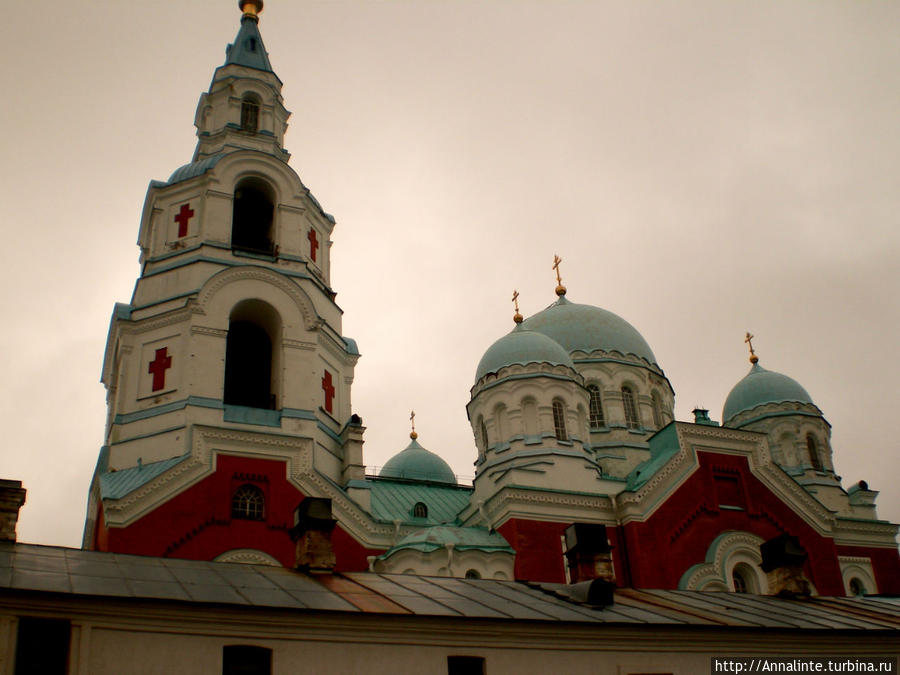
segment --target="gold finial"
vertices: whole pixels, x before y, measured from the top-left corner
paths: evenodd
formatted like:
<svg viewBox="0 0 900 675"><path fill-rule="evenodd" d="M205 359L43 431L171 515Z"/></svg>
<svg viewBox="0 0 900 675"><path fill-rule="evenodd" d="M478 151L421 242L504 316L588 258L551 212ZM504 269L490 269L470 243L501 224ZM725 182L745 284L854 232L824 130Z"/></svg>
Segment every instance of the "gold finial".
<svg viewBox="0 0 900 675"><path fill-rule="evenodd" d="M752 364L756 364L759 360L755 353L751 342L754 337L748 330L744 341L748 344L750 352L749 360Z"/></svg>
<svg viewBox="0 0 900 675"><path fill-rule="evenodd" d="M242 18L247 17L253 18L258 20L258 14L262 12L264 3L263 0L239 0L238 4L243 14Z"/></svg>
<svg viewBox="0 0 900 675"><path fill-rule="evenodd" d="M512 301L514 302L515 312L513 319L516 324L521 324L524 320L522 316L519 311L518 300L519 294L517 290L514 290L512 297Z"/></svg>
<svg viewBox="0 0 900 675"><path fill-rule="evenodd" d="M415 425L414 420L415 416L415 412L411 410L410 418L411 426L411 430L410 437L412 440L416 440L418 436L417 432L415 430Z"/></svg>
<svg viewBox="0 0 900 675"><path fill-rule="evenodd" d="M559 266L562 260L558 255L554 255L554 263L552 267L555 270L558 284L555 291L558 296L565 296L567 288L562 284Z"/></svg>

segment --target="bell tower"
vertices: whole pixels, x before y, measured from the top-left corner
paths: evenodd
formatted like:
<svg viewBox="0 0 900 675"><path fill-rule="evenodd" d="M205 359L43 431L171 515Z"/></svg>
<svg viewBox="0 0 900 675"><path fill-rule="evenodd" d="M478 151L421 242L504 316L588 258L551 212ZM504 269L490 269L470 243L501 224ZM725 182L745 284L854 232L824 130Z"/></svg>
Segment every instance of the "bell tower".
<svg viewBox="0 0 900 675"><path fill-rule="evenodd" d="M198 140L192 161L175 170L166 181L150 181L138 233L141 269L130 303L114 306L102 370L108 405L105 439L90 490L84 547L156 555L209 558L229 550L250 548L234 542L254 540L258 555L280 561L292 510L305 493L302 477L312 474L341 486L363 476L361 420L351 413L351 384L359 354L354 341L342 335L341 316L330 281L331 235L335 224L292 169L283 142L289 116L258 28L263 1L242 0L239 32L199 102L195 119ZM236 520L262 520L269 531L285 530L284 541L267 547L261 534L252 535Z"/></svg>

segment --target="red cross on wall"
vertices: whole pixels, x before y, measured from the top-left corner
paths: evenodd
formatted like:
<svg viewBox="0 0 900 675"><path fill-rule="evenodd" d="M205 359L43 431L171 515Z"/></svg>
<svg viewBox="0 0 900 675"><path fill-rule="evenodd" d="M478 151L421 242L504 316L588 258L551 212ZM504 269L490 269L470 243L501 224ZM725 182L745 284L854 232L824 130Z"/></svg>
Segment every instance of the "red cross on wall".
<svg viewBox="0 0 900 675"><path fill-rule="evenodd" d="M190 207L189 203L182 205L178 214L174 217L174 221L178 224L178 232L177 236L180 238L186 236L188 231L188 222L195 213Z"/></svg>
<svg viewBox="0 0 900 675"><path fill-rule="evenodd" d="M163 347L155 351L155 359L149 363L148 373L153 375L152 387L152 391L157 391L165 388L165 384L166 370L170 368L172 363L172 357L167 355L167 347Z"/></svg>
<svg viewBox="0 0 900 675"><path fill-rule="evenodd" d="M311 228L308 233L308 239L310 243L310 257L312 262L316 262L317 258L317 250L319 246L315 230Z"/></svg>
<svg viewBox="0 0 900 675"><path fill-rule="evenodd" d="M326 370L322 379L322 388L324 392L324 404L325 410L329 413L333 413L333 398L335 393L335 389L333 385L331 373Z"/></svg>

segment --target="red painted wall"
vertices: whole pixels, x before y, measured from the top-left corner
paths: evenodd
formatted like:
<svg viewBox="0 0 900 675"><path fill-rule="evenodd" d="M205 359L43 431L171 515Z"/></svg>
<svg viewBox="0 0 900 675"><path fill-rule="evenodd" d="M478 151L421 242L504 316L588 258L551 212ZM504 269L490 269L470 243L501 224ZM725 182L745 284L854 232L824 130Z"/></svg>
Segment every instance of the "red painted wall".
<svg viewBox="0 0 900 675"><path fill-rule="evenodd" d="M98 550L144 555L205 560L211 560L231 549L249 548L266 552L287 567L294 567L294 544L289 535L295 508L305 496L286 479L286 461L219 455L215 472L165 502L151 512L125 528L106 528L101 511L95 545ZM367 568L366 556L382 553L364 548L338 526L333 534L339 571L363 570ZM260 521L231 518L231 499L235 490L245 484L254 485L262 491L265 498L265 519Z"/></svg>
<svg viewBox="0 0 900 675"><path fill-rule="evenodd" d="M704 562L706 553L713 540L722 532L733 530L751 532L766 541L784 532L798 537L809 556L804 571L822 595L844 595L836 548L833 540L820 535L751 474L745 457L703 452L697 452L699 467L646 522L631 522L623 527L628 545L627 555L631 563L632 585L638 588L676 588L683 573L693 565ZM723 504L737 508L722 508Z"/></svg>

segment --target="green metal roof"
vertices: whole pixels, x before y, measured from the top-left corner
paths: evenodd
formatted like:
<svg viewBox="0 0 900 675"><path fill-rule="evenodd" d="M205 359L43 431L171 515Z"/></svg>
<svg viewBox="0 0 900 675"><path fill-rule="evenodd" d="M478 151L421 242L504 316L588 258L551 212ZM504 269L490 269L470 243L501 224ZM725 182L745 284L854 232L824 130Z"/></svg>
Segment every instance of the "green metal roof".
<svg viewBox="0 0 900 675"><path fill-rule="evenodd" d="M121 499L175 465L186 459L190 455L184 455L160 461L154 462L116 471L108 472L100 475L100 483L101 499Z"/></svg>
<svg viewBox="0 0 900 675"><path fill-rule="evenodd" d="M461 551L465 550L502 551L514 554L514 550L504 538L498 532L491 532L482 527L468 527L434 526L415 531L403 538L394 546L379 557L383 559L400 550L411 549L423 552L429 552L445 547L449 544L453 545L454 550Z"/></svg>
<svg viewBox="0 0 900 675"><path fill-rule="evenodd" d="M477 366L475 380L479 380L488 373L496 372L502 368L513 364L546 363L554 365L565 365L574 369L574 365L566 350L556 342L542 333L524 329L523 324L519 324L511 332L494 342L484 354Z"/></svg>
<svg viewBox="0 0 900 675"><path fill-rule="evenodd" d="M758 363L754 363L747 375L734 386L725 401L722 418L726 423L737 414L767 403L794 402L812 404L812 399L805 389L797 382L788 376L762 368Z"/></svg>
<svg viewBox="0 0 900 675"><path fill-rule="evenodd" d="M562 296L559 300L540 312L525 320L522 327L547 335L565 348L568 352L581 351L589 353L596 350L602 350L607 352L616 351L624 355L632 354L646 360L650 363L656 364L656 359L648 344L636 329L626 321L612 312L589 305L573 303Z"/></svg>
<svg viewBox="0 0 900 675"><path fill-rule="evenodd" d="M258 27L258 18L244 15L241 20L241 27L233 43L226 48L226 58L225 65L234 64L273 73Z"/></svg>
<svg viewBox="0 0 900 675"><path fill-rule="evenodd" d="M201 175L215 166L221 158L226 155L223 153L219 153L197 161L191 162L180 167L173 172L166 183L168 185L174 184Z"/></svg>
<svg viewBox="0 0 900 675"><path fill-rule="evenodd" d="M380 479L369 481L371 500L371 514L377 520L392 523L399 520L407 524L432 525L455 523L458 513L469 503L471 492L470 488ZM427 508L427 518L413 518L413 509L416 503L423 503Z"/></svg>
<svg viewBox="0 0 900 675"><path fill-rule="evenodd" d="M405 449L388 460L380 472L380 476L386 478L395 478L444 483L456 485L456 478L450 466L442 458L422 447L414 437Z"/></svg>
<svg viewBox="0 0 900 675"><path fill-rule="evenodd" d="M651 458L635 467L627 477L626 490L634 491L640 488L676 454L680 448L675 423L669 425L649 439Z"/></svg>

